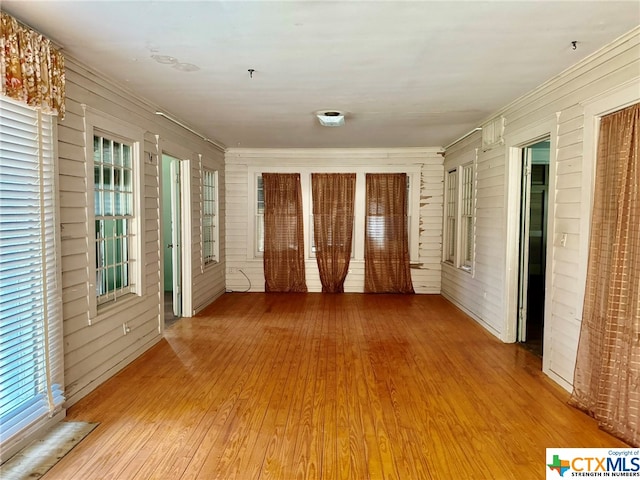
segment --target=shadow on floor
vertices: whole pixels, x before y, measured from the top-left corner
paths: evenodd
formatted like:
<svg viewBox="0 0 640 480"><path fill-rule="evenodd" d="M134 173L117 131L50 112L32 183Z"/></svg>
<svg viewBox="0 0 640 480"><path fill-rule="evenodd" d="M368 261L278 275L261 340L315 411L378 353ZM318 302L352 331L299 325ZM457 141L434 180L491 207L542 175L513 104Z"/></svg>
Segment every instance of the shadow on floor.
<svg viewBox="0 0 640 480"><path fill-rule="evenodd" d="M181 317L176 317L173 312L173 297L172 292L168 291L168 292L164 291L164 301L165 323L165 328L168 328L175 324Z"/></svg>

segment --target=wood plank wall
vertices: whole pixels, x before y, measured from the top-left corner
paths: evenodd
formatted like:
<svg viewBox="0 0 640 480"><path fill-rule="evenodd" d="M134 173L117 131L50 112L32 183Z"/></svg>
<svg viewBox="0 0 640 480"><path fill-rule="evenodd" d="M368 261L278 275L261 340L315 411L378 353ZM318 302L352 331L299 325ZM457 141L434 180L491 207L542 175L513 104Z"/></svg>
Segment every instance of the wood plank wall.
<svg viewBox="0 0 640 480"><path fill-rule="evenodd" d="M251 291L264 291L264 278L262 258L254 257L251 246L251 223L254 219L249 203L249 185L253 185L252 176L263 169L297 172L308 176L315 171L330 171L337 170L363 174L377 169L416 170L420 177L419 215L414 215L419 223L417 265L412 270L412 279L417 293L440 293L440 269L442 234L443 183L443 157L438 153L443 149L435 148L354 149L229 149L226 154L227 238L227 287L235 291L242 291L249 287L249 283L240 270L251 280ZM357 254L350 263L350 270L345 283L345 292L362 292L364 288L364 259ZM322 291L315 258L307 256L306 261L307 286L312 293ZM303 203L311 200L307 192L303 192ZM304 218L306 224L310 218Z"/></svg>
<svg viewBox="0 0 640 480"><path fill-rule="evenodd" d="M61 262L62 273L66 395L70 406L161 339L161 301L160 192L158 157L158 139L170 141L193 153L191 177L192 188L191 213L192 220L191 250L192 278L184 280L193 284L193 309L205 307L224 291L224 261L202 272L200 260L199 212L200 206L200 165L198 154L202 154L202 165L220 172L220 213L224 216L224 160L222 151L196 136L156 115L157 107L134 95L71 58L67 56L66 68L67 113L65 119L58 122L58 181L60 210ZM145 130L144 140L143 197L145 242L143 260L144 295L139 297L125 309L115 308L103 313L89 325L89 286L93 270L88 259L89 248L93 248L93 241L89 236L89 222L93 221L93 213L87 210L87 184L85 154L85 137L82 104ZM224 259L224 224L221 224L221 255ZM125 321L132 331L124 336L122 325Z"/></svg>
<svg viewBox="0 0 640 480"><path fill-rule="evenodd" d="M594 167L593 162L587 163L586 151L593 146L594 138L585 138L583 134L586 125L595 119L585 117L585 106L594 100L625 85L637 85L636 91L640 92L640 28L636 28L616 41L496 113L489 121L502 116L506 121L503 144L483 151L479 133L447 149L444 169L457 164L460 158L478 149L478 160L476 190L476 263L474 275L443 265L442 294L462 308L496 335L504 339L509 336L509 322L514 322L506 308L508 264L507 253L512 246L507 237L507 224L512 207L519 199L509 197L509 171L515 167L509 164L509 149L531 132L531 141L543 122L552 124L552 144L557 145L551 156L554 190L550 192L554 206L551 212L552 222L549 251L552 263L551 283L547 285L548 304L546 319L545 371L567 389L571 388L580 325L587 258L585 228L590 221L590 205L585 202L585 189L592 189L589 179ZM565 245L560 244L563 233L567 236Z"/></svg>

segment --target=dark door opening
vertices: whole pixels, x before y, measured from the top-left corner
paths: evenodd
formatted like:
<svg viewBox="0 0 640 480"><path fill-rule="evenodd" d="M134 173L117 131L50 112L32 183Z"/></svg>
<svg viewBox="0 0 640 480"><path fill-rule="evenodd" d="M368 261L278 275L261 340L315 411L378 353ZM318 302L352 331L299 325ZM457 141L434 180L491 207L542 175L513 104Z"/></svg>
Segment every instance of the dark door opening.
<svg viewBox="0 0 640 480"><path fill-rule="evenodd" d="M549 176L550 142L546 140L523 149L520 242L519 298L518 313L518 340L523 346L537 355L542 356L543 349L544 327L545 289Z"/></svg>

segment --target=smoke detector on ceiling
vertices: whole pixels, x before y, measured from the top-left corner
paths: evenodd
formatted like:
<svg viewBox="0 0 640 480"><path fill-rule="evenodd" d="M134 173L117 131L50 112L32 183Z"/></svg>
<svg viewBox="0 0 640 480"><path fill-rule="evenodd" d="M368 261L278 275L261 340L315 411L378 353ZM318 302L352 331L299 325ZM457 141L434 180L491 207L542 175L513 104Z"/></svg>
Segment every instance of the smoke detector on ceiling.
<svg viewBox="0 0 640 480"><path fill-rule="evenodd" d="M335 110L324 110L316 112L316 115L321 125L327 127L337 127L345 125L345 116L343 112Z"/></svg>

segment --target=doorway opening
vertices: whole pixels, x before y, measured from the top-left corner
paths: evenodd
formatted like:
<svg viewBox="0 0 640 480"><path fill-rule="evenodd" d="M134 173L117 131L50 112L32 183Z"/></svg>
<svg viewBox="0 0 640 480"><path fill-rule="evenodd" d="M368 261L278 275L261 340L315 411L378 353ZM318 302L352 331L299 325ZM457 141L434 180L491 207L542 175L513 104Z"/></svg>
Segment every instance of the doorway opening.
<svg viewBox="0 0 640 480"><path fill-rule="evenodd" d="M519 246L518 319L517 340L527 349L541 357L543 353L545 298L546 257L547 247L547 228L549 193L550 140L546 139L522 148L521 206Z"/></svg>
<svg viewBox="0 0 640 480"><path fill-rule="evenodd" d="M163 279L164 293L164 318L165 327L170 326L182 317L182 205L181 198L182 194L181 181L181 161L163 153L162 160L162 214L163 220L162 243L164 251Z"/></svg>

